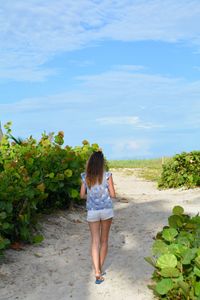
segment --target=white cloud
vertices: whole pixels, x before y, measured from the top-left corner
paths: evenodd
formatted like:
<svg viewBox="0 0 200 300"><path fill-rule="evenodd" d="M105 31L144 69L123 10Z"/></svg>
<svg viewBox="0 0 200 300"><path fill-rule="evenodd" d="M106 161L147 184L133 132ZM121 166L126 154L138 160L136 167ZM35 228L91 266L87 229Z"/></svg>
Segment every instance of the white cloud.
<svg viewBox="0 0 200 300"><path fill-rule="evenodd" d="M113 69L94 75L89 75L77 76L76 79L81 81L85 87L96 88L101 88L102 92L104 89L109 89L110 93L116 94L122 90L123 94L128 93L129 95L130 90L135 91L136 96L139 90L141 93L145 93L148 88L148 94L150 89L152 93L157 93L160 89L163 93L167 88L168 92L171 91L174 93L178 85L184 85L187 81L183 78L168 77L163 75L157 74L149 74L146 72L133 72L132 70L128 70L124 69L122 64L122 67L117 69L114 67Z"/></svg>
<svg viewBox="0 0 200 300"><path fill-rule="evenodd" d="M135 72L115 68L96 75L82 76L76 78L80 80L82 89L86 89L91 91L95 91L95 95L93 99L99 100L99 106L105 105L110 108L110 113L98 118L98 122L110 124L130 124L131 122L136 126L152 127L156 128L167 127L175 127L177 128L194 126L194 122L191 119L197 120L200 110L200 104L199 100L200 90L200 80L190 81L184 78L171 77L158 74L149 74L146 72ZM129 117L137 115L139 119ZM120 111L120 117L118 116Z"/></svg>
<svg viewBox="0 0 200 300"><path fill-rule="evenodd" d="M110 156L114 159L125 159L138 157L142 157L146 156L151 155L150 146L151 148L151 141L147 139L132 139L134 138L125 139L121 138L123 139L118 139L111 141L110 145L111 147L111 151Z"/></svg>
<svg viewBox="0 0 200 300"><path fill-rule="evenodd" d="M199 28L197 28L199 21L200 5L199 1L178 1L168 0L164 1L158 0L152 0L148 1L138 1L130 2L114 8L115 14L113 20L101 29L100 35L104 37L109 37L116 40L128 41L143 40L158 40L168 42L174 42L188 40L193 42L199 44Z"/></svg>
<svg viewBox="0 0 200 300"><path fill-rule="evenodd" d="M9 0L1 3L0 18L0 39L1 43L0 58L0 64L2 69L1 76L2 78L5 71L5 77L17 80L43 80L48 76L53 74L51 70L46 70L44 64L50 60L57 54L82 48L88 46L94 45L98 42L106 40L130 41L147 40L170 42L182 42L189 45L195 45L200 46L200 2L197 0L186 1L170 0L163 1L159 0L139 1L118 1L110 0L94 1L88 0L78 1L60 0L61 1L50 0L38 1L34 0L25 1L21 0L15 1ZM22 75L26 70L30 72L29 76ZM45 68L42 73L40 67Z"/></svg>
<svg viewBox="0 0 200 300"><path fill-rule="evenodd" d="M175 77L158 74L153 74L146 72L134 72L124 69L122 64L121 68L116 69L115 67L109 70L98 74L92 75L77 76L76 79L80 81L82 88L86 88L90 90L94 90L98 91L97 94L101 91L101 97L103 94L106 98L106 94L112 97L116 97L118 95L117 99L123 94L122 103L125 96L132 97L136 99L142 95L146 102L151 101L153 96L156 102L157 99L160 105L164 99L170 101L174 101L178 97L182 97L182 99L189 97L194 100L198 100L200 91L200 80L190 81L182 77ZM140 107L141 105L144 109L144 103L140 103Z"/></svg>
<svg viewBox="0 0 200 300"><path fill-rule="evenodd" d="M106 117L98 118L96 121L100 123L102 125L129 125L135 127L133 128L150 129L157 127L161 127L161 125L157 125L150 123L146 123L141 120L140 117L136 116L116 116L118 117L113 116L111 117Z"/></svg>
<svg viewBox="0 0 200 300"><path fill-rule="evenodd" d="M82 94L78 93L80 92L68 92L60 94L49 95L42 97L36 97L24 99L18 101L13 103L0 103L0 110L1 114L7 114L10 112L21 113L25 113L53 111L57 111L66 110L70 108L74 108L78 106L80 110L81 104L85 105L86 103L90 103L91 100Z"/></svg>
<svg viewBox="0 0 200 300"><path fill-rule="evenodd" d="M199 127L199 122L200 104L199 100L200 90L200 81L189 81L183 78L161 76L160 74L149 74L143 70L140 71L124 70L123 65L122 68L118 67L99 74L87 76L79 76L75 85L76 89L58 94L23 99L9 104L5 102L0 104L0 114L9 114L10 112L23 113L23 112L30 113L36 111L51 111L72 110L76 113L77 121L83 114L91 122L102 125L110 124L112 128L114 124L123 131L126 127L131 129L138 128L146 130L150 129L161 130L167 130L170 128L182 129L186 128L190 129Z"/></svg>
<svg viewBox="0 0 200 300"><path fill-rule="evenodd" d="M39 82L46 80L46 78L49 76L54 75L58 72L54 69L50 69L46 68L42 69L41 67L39 68L28 68L24 67L24 68L19 67L15 68L10 67L8 68L0 69L0 79L4 80L8 79L20 81L28 81L32 82L41 81Z"/></svg>

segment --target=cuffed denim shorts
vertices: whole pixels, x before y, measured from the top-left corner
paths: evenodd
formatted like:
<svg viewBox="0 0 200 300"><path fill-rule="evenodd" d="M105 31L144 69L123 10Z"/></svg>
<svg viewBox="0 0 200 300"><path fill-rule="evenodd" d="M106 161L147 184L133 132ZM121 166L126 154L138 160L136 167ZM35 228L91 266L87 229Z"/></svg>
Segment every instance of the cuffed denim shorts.
<svg viewBox="0 0 200 300"><path fill-rule="evenodd" d="M109 219L114 217L114 213L113 208L105 208L107 209L95 210L88 210L87 213L87 221L89 222L93 222L103 220Z"/></svg>

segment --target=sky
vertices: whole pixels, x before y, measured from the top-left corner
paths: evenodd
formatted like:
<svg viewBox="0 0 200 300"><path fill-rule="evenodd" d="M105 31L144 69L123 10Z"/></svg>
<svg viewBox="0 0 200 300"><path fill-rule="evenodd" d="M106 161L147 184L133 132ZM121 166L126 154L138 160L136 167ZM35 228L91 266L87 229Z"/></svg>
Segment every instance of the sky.
<svg viewBox="0 0 200 300"><path fill-rule="evenodd" d="M194 0L144 0L105 0L58 0L17 0L0 1L0 120L3 126L7 121L12 121L13 136L26 138L32 135L39 140L42 133L65 131L65 145L80 145L85 138L91 143L98 143L108 159L121 159L150 158L175 155L184 151L200 150L200 0Z"/></svg>

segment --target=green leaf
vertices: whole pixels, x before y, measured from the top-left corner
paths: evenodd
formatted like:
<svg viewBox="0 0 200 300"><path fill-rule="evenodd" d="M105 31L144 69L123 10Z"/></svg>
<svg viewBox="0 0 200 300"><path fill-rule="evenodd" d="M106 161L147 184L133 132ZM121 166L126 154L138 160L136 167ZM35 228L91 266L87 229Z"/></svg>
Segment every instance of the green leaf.
<svg viewBox="0 0 200 300"><path fill-rule="evenodd" d="M166 243L160 240L156 240L153 245L152 248L152 252L154 255L158 255L165 254L169 252L168 250L168 246L165 244Z"/></svg>
<svg viewBox="0 0 200 300"><path fill-rule="evenodd" d="M195 266L194 267L194 272L196 276L200 277L200 269Z"/></svg>
<svg viewBox="0 0 200 300"><path fill-rule="evenodd" d="M164 254L160 256L157 261L156 266L157 266L162 269L165 268L175 268L177 265L177 259L175 255L171 254Z"/></svg>
<svg viewBox="0 0 200 300"><path fill-rule="evenodd" d="M168 241L172 242L177 235L178 235L178 231L176 229L172 228L166 228L168 229L164 229L162 233L162 237L167 241Z"/></svg>
<svg viewBox="0 0 200 300"><path fill-rule="evenodd" d="M195 263L199 269L200 267L200 256L197 256L195 260Z"/></svg>
<svg viewBox="0 0 200 300"><path fill-rule="evenodd" d="M200 224L200 216L196 216L192 218L191 217L191 222L196 224Z"/></svg>
<svg viewBox="0 0 200 300"><path fill-rule="evenodd" d="M56 175L56 179L63 180L64 180L64 174L59 173L59 174Z"/></svg>
<svg viewBox="0 0 200 300"><path fill-rule="evenodd" d="M70 162L70 168L75 169L79 167L79 165L78 161L72 160L74 161Z"/></svg>
<svg viewBox="0 0 200 300"><path fill-rule="evenodd" d="M188 248L185 246L181 244L170 244L168 247L169 252L175 255L176 256L180 257L184 255Z"/></svg>
<svg viewBox="0 0 200 300"><path fill-rule="evenodd" d="M190 222L189 222L185 225L185 229L196 229L197 228L197 224Z"/></svg>
<svg viewBox="0 0 200 300"><path fill-rule="evenodd" d="M147 262L154 267L156 267L156 263L155 260L150 257L144 257L145 261Z"/></svg>
<svg viewBox="0 0 200 300"><path fill-rule="evenodd" d="M75 189L71 189L69 193L70 193L70 197L73 198L77 198L79 194L79 192Z"/></svg>
<svg viewBox="0 0 200 300"><path fill-rule="evenodd" d="M24 226L25 227L21 227L20 230L20 238L23 240L29 241L30 235L29 229L28 228Z"/></svg>
<svg viewBox="0 0 200 300"><path fill-rule="evenodd" d="M188 249L185 253L183 257L183 259L182 264L186 265L191 263L191 259L192 260L194 259L196 255L197 249L193 248L195 249Z"/></svg>
<svg viewBox="0 0 200 300"><path fill-rule="evenodd" d="M8 215L4 212L1 212L0 215L0 219L2 219L2 220L6 218L7 216Z"/></svg>
<svg viewBox="0 0 200 300"><path fill-rule="evenodd" d="M71 169L66 169L64 172L65 177L67 177L67 178L72 176L73 173Z"/></svg>
<svg viewBox="0 0 200 300"><path fill-rule="evenodd" d="M55 174L52 172L47 175L47 176L52 179L54 178Z"/></svg>
<svg viewBox="0 0 200 300"><path fill-rule="evenodd" d="M173 214L176 215L181 215L185 212L184 211L183 207L179 206L174 206L173 210Z"/></svg>
<svg viewBox="0 0 200 300"><path fill-rule="evenodd" d="M181 237L185 237L189 240L188 241L193 243L194 241L194 235L191 233L187 231L184 231L182 230L179 235L178 239Z"/></svg>
<svg viewBox="0 0 200 300"><path fill-rule="evenodd" d="M31 167L33 165L34 161L34 159L30 158L27 160L27 162Z"/></svg>
<svg viewBox="0 0 200 300"><path fill-rule="evenodd" d="M0 238L0 250L4 249L10 244L10 240L2 237L1 235Z"/></svg>
<svg viewBox="0 0 200 300"><path fill-rule="evenodd" d="M178 276L180 277L174 278L173 277L173 282L177 282L176 283L180 281L183 281L184 280L183 275Z"/></svg>
<svg viewBox="0 0 200 300"><path fill-rule="evenodd" d="M173 281L170 279L162 279L161 281L157 283L156 288L156 292L160 294L160 295L164 295L168 293L173 287Z"/></svg>
<svg viewBox="0 0 200 300"><path fill-rule="evenodd" d="M3 229L7 229L10 228L10 224L8 222L4 222L6 223L3 223L2 227Z"/></svg>
<svg viewBox="0 0 200 300"><path fill-rule="evenodd" d="M178 283L177 281L178 285L181 289L183 293L186 298L189 296L189 291L190 287L189 286L186 282L182 281L178 281Z"/></svg>
<svg viewBox="0 0 200 300"><path fill-rule="evenodd" d="M45 238L41 235L35 235L33 238L33 243L39 243L43 241L44 239Z"/></svg>
<svg viewBox="0 0 200 300"><path fill-rule="evenodd" d="M176 228L181 228L183 225L183 220L182 216L178 215L172 215L168 218L168 222L170 226L170 227L174 228L178 229Z"/></svg>
<svg viewBox="0 0 200 300"><path fill-rule="evenodd" d="M195 294L196 296L200 296L200 282L196 282L195 285Z"/></svg>
<svg viewBox="0 0 200 300"><path fill-rule="evenodd" d="M160 273L162 277L178 277L182 274L180 272L177 268L173 268L167 267L169 268L165 268L161 269L161 272Z"/></svg>
<svg viewBox="0 0 200 300"><path fill-rule="evenodd" d="M5 206L5 208L7 212L7 213L11 213L13 211L13 207L12 203L8 202L7 202Z"/></svg>
<svg viewBox="0 0 200 300"><path fill-rule="evenodd" d="M176 241L184 246L188 248L189 246L190 248L190 239L189 241L188 237L182 236L178 236L177 240Z"/></svg>

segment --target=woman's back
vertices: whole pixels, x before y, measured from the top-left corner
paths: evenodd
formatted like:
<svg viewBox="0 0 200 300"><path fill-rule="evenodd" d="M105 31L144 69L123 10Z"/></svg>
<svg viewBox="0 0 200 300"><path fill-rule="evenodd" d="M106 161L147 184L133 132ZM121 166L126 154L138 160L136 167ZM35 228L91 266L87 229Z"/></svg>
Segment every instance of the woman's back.
<svg viewBox="0 0 200 300"><path fill-rule="evenodd" d="M104 172L103 175L103 179L101 184L96 184L89 188L86 182L86 172L82 173L81 172L81 176L82 180L84 183L87 190L87 199L86 208L89 210L98 210L108 208L113 208L113 205L112 200L109 194L108 183L108 178L113 174L110 172Z"/></svg>

